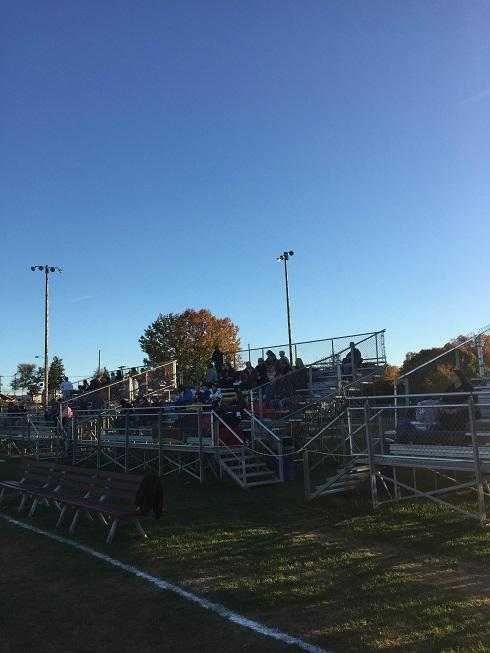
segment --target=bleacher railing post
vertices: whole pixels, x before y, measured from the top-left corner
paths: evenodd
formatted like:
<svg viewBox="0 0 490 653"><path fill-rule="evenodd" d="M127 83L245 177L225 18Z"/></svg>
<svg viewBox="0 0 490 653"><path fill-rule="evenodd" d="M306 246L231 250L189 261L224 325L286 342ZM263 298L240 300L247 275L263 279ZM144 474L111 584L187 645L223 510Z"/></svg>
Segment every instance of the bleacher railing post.
<svg viewBox="0 0 490 653"><path fill-rule="evenodd" d="M369 468L371 491L373 508L375 511L378 507L377 487L376 480L376 470L374 460L374 456L370 430L370 408L367 400L364 405L365 434L366 438L366 442L369 464Z"/></svg>
<svg viewBox="0 0 490 653"><path fill-rule="evenodd" d="M308 499L310 498L311 489L310 488L310 480L309 457L309 452L307 448L303 448L303 472L304 480L305 498Z"/></svg>
<svg viewBox="0 0 490 653"><path fill-rule="evenodd" d="M197 414L197 427L199 442L199 477L201 484L203 481L203 453L202 430L202 406L199 404Z"/></svg>
<svg viewBox="0 0 490 653"><path fill-rule="evenodd" d="M78 445L78 418L76 413L74 413L72 421L72 464L75 465L76 461Z"/></svg>
<svg viewBox="0 0 490 653"><path fill-rule="evenodd" d="M96 458L97 464L97 470L100 470L101 454L101 417L99 414L96 419L96 425L97 447L97 454Z"/></svg>
<svg viewBox="0 0 490 653"><path fill-rule="evenodd" d="M284 448L282 438L281 438L278 443L278 457L279 455L278 463L279 479L283 484L284 480ZM292 457L292 452L291 455Z"/></svg>
<svg viewBox="0 0 490 653"><path fill-rule="evenodd" d="M129 462L129 454L128 450L129 446L129 416L127 413L125 416L125 443L124 462L124 466L126 474L128 472Z"/></svg>
<svg viewBox="0 0 490 653"><path fill-rule="evenodd" d="M470 428L474 459L475 473L475 477L477 488L478 503L481 527L484 528L486 524L486 512L485 507L483 483L482 479L481 466L475 420L475 414L474 399L472 395L471 395L468 402L468 405Z"/></svg>

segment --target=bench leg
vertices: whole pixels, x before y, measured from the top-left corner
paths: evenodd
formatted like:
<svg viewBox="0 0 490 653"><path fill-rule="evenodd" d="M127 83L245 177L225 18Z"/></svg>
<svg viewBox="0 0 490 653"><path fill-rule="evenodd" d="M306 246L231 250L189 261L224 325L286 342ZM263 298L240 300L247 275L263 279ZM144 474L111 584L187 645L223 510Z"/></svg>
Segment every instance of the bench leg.
<svg viewBox="0 0 490 653"><path fill-rule="evenodd" d="M0 493L0 502L2 501L5 494L5 488L2 488L2 489Z"/></svg>
<svg viewBox="0 0 490 653"><path fill-rule="evenodd" d="M38 498L34 498L31 508L28 514L28 517L32 517L34 514L38 504L39 500Z"/></svg>
<svg viewBox="0 0 490 653"><path fill-rule="evenodd" d="M70 526L69 533L72 534L74 533L79 519L80 509L77 509L75 513L74 517Z"/></svg>
<svg viewBox="0 0 490 653"><path fill-rule="evenodd" d="M119 521L117 519L113 521L110 531L106 540L106 543L109 544L111 543L117 528Z"/></svg>
<svg viewBox="0 0 490 653"><path fill-rule="evenodd" d="M104 516L100 513L97 513L97 516L100 520L102 524L106 527L108 526L108 523Z"/></svg>
<svg viewBox="0 0 490 653"><path fill-rule="evenodd" d="M56 528L59 528L61 525L63 521L68 506L63 506L63 509L62 507L61 512L58 520L56 526Z"/></svg>
<svg viewBox="0 0 490 653"><path fill-rule="evenodd" d="M91 521L94 521L94 519L91 513L87 510L85 512L86 517Z"/></svg>
<svg viewBox="0 0 490 653"><path fill-rule="evenodd" d="M134 523L138 532L142 537L146 539L147 537L147 535L138 519L134 519Z"/></svg>
<svg viewBox="0 0 490 653"><path fill-rule="evenodd" d="M27 498L25 494L22 494L22 498L20 503L19 506L18 511L20 514L24 508Z"/></svg>

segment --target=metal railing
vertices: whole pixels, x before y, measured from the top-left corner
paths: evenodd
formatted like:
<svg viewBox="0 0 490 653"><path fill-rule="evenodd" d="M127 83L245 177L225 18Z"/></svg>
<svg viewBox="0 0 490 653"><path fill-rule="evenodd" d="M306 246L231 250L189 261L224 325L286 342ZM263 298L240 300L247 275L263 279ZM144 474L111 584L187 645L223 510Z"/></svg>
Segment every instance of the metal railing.
<svg viewBox="0 0 490 653"><path fill-rule="evenodd" d="M119 401L123 398L132 401L141 395L146 396L153 396L159 393L168 392L172 388L176 387L177 377L176 361L173 360L135 374L129 375L117 381L74 395L64 403L83 405L92 404L98 408L115 401Z"/></svg>
<svg viewBox="0 0 490 653"><path fill-rule="evenodd" d="M386 357L383 331L372 333L348 346L312 363L302 368L293 370L253 389L250 393L251 397L251 404L258 403L256 412L262 421L264 417L264 407L279 411L283 410L288 417L298 414L315 404L331 399L337 393L376 373L383 374L386 367ZM362 355L362 363L356 367L355 360L355 349ZM304 403L305 398L308 405L298 406L294 404ZM349 357L350 362L344 362Z"/></svg>
<svg viewBox="0 0 490 653"><path fill-rule="evenodd" d="M454 354L454 366L458 368L461 366L460 355L460 350L473 342L475 346L478 369L478 374L481 379L485 379L485 367L483 353L483 335L490 333L490 326L485 326L475 334L471 334L462 341L444 349L445 350L430 359L399 376L394 379L393 383L395 397L399 391L397 389L400 384L404 384L405 394L410 394L410 389L409 378L415 373L434 364L443 359L448 359Z"/></svg>
<svg viewBox="0 0 490 653"><path fill-rule="evenodd" d="M366 336L380 335L385 333L385 329L380 331L359 333L313 340L293 342L292 346L294 353L294 361L290 361L291 366L295 363L296 359L301 358L306 365L306 361L322 360L334 355L336 351L346 349L350 341L354 339L360 339ZM260 357L265 359L265 352L269 350L273 351L277 356L280 350L289 351L289 344L285 343L256 347L250 347L250 345L245 349L239 350L234 356L234 363L237 357L244 358L252 362Z"/></svg>

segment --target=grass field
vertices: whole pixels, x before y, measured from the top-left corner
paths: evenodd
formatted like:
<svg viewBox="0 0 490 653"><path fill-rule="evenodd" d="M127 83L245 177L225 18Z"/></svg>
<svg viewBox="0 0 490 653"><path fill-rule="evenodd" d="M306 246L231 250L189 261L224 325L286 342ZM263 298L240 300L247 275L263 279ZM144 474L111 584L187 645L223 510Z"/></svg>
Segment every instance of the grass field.
<svg viewBox="0 0 490 653"><path fill-rule="evenodd" d="M372 514L366 487L350 495L328 497L306 504L300 482L245 491L227 482L210 481L202 485L176 478L165 482L166 512L160 521L147 520L148 541L140 540L130 528L121 527L112 546L105 547L103 528L82 520L77 540L256 620L337 653L349 651L400 651L490 652L490 534L462 516L427 502L406 503ZM296 648L256 635L95 559L0 520L2 609L0 613L0 652L49 651L214 651L291 651ZM43 506L28 523L54 531L55 514ZM8 460L0 465L0 476L17 478L17 461ZM16 516L17 499L7 499L2 512Z"/></svg>

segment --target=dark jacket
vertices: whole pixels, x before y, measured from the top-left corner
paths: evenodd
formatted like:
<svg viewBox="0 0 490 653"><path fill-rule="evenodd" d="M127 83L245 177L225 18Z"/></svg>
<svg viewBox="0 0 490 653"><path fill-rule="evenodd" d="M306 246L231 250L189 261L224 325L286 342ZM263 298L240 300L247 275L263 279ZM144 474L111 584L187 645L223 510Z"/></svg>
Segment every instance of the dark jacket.
<svg viewBox="0 0 490 653"><path fill-rule="evenodd" d="M135 504L140 510L142 515L147 515L152 509L155 519L159 519L163 510L163 492L160 477L154 474L147 474L143 479L136 494L135 500Z"/></svg>

